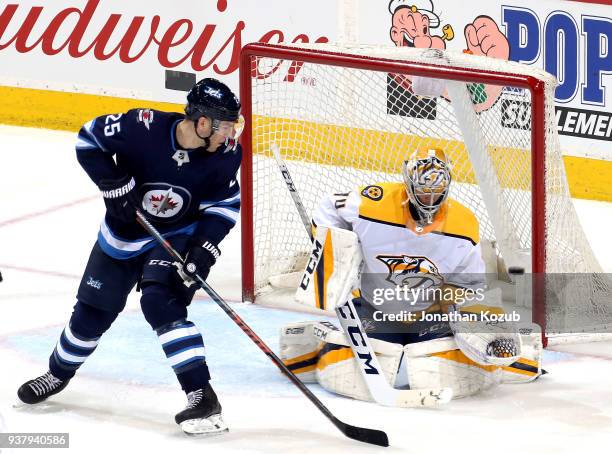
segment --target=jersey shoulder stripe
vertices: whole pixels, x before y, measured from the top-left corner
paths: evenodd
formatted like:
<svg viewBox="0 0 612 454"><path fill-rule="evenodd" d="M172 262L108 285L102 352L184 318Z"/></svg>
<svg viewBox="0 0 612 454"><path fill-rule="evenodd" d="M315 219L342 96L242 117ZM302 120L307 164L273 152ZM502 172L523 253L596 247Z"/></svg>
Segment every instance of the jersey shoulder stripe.
<svg viewBox="0 0 612 454"><path fill-rule="evenodd" d="M380 183L359 188L360 199L359 212L359 218L368 221L400 227L406 227L410 213L406 205L407 199L406 189L404 183ZM474 244L479 243L479 227L478 220L470 209L454 199L448 199L436 218L434 229L430 232L442 235L465 239Z"/></svg>

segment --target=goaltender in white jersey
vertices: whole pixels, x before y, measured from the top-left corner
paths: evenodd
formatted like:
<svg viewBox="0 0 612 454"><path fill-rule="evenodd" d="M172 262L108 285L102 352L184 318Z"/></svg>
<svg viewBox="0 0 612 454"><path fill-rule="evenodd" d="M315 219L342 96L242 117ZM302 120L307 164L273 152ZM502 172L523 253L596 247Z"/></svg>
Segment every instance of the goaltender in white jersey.
<svg viewBox="0 0 612 454"><path fill-rule="evenodd" d="M442 150L417 151L403 164L404 183L373 184L347 193L326 196L313 216L313 225L316 229L313 251L295 298L298 302L327 310L341 305L350 297L390 386L401 389L452 388L455 397L470 395L501 382L521 382L533 380L543 373L540 366L541 340L536 328L529 334L519 335L516 326L506 320L498 293L486 292L485 265L481 254L478 222L471 210L449 196L451 181L450 165ZM288 366L304 381L318 382L328 390L359 399L372 400L347 339L342 332L329 323L301 322L285 326L281 332L281 355Z"/></svg>

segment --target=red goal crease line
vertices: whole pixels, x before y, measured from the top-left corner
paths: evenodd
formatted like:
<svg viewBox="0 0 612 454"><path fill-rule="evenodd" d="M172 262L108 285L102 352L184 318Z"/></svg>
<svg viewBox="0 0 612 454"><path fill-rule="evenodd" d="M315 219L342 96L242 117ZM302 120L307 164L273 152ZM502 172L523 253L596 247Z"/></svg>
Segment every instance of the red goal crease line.
<svg viewBox="0 0 612 454"><path fill-rule="evenodd" d="M11 270L21 272L37 274L70 279L80 279L81 277L80 275L65 273L57 271L49 270L43 270L26 267L16 266L4 264L0 264L0 270Z"/></svg>
<svg viewBox="0 0 612 454"><path fill-rule="evenodd" d="M38 211L30 213L14 218L5 220L0 222L0 228L5 227L9 225L15 224L58 211L64 209L73 207L82 203L88 202L95 199L99 197L98 195L93 195L62 204L54 206Z"/></svg>

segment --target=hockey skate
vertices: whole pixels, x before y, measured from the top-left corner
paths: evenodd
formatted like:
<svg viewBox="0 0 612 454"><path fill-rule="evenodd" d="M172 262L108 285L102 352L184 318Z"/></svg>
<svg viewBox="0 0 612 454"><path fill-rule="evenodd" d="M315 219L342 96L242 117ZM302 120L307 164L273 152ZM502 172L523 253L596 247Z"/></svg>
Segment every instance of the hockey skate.
<svg viewBox="0 0 612 454"><path fill-rule="evenodd" d="M60 392L68 385L70 379L65 380L61 380L48 371L47 373L25 383L19 388L17 393L20 401L25 404L37 404L47 399L47 398Z"/></svg>
<svg viewBox="0 0 612 454"><path fill-rule="evenodd" d="M204 388L188 393L188 404L185 409L175 416L175 420L184 432L190 435L217 435L228 431L228 427L223 420L221 414L222 408L215 393L209 383Z"/></svg>

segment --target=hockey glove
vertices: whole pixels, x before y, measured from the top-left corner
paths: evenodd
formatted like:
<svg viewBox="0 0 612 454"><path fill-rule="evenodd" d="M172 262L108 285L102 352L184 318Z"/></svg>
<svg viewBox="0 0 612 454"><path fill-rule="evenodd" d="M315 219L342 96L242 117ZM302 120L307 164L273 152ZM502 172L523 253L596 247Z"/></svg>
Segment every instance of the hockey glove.
<svg viewBox="0 0 612 454"><path fill-rule="evenodd" d="M212 242L208 240L204 240L201 246L199 245L195 245L190 248L185 259L185 263L179 270L179 274L183 278L185 285L190 286L195 280L196 275L200 276L203 280L207 279L211 267L213 266L220 254L218 247Z"/></svg>
<svg viewBox="0 0 612 454"><path fill-rule="evenodd" d="M140 201L137 195L135 187L135 181L132 177L127 176L116 180L100 180L99 187L102 193L108 214L113 217L121 220L125 222L131 222L135 220L135 212L139 205Z"/></svg>

